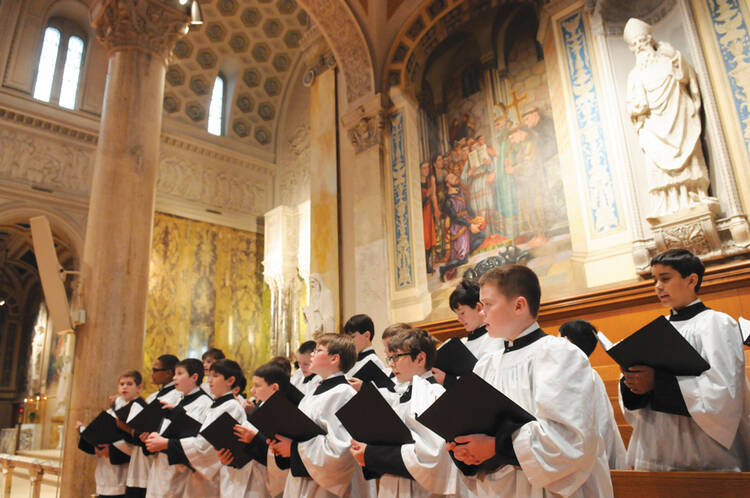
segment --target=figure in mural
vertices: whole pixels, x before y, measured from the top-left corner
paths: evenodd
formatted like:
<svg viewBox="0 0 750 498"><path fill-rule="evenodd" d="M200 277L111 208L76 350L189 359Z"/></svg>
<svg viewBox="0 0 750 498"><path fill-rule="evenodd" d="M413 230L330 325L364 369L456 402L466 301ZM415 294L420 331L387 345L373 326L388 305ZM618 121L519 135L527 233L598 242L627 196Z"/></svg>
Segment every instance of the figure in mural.
<svg viewBox="0 0 750 498"><path fill-rule="evenodd" d="M562 192L563 188L558 166L558 153L556 136L552 120L541 112L538 107L532 106L525 111L522 116L522 122L529 132L530 138L536 145L539 174L537 180L540 185L544 185L547 191ZM544 212L547 229L566 210L564 196L551 196L544 201Z"/></svg>
<svg viewBox="0 0 750 498"><path fill-rule="evenodd" d="M303 308L303 314L308 326L308 337L315 337L323 333L335 333L335 307L332 292L323 284L321 275L316 273L310 274L310 290L309 305Z"/></svg>
<svg viewBox="0 0 750 498"><path fill-rule="evenodd" d="M494 120L494 134L496 146L495 175L494 179L496 210L498 214L495 232L511 239L515 238L518 234L518 201L514 182L511 175L506 172L505 165L505 159L508 153L508 142L509 130L512 124L504 114Z"/></svg>
<svg viewBox="0 0 750 498"><path fill-rule="evenodd" d="M436 176L429 161L424 161L420 167L420 175L422 206L424 238L426 263L428 274L434 273L433 264L434 256L433 251L437 244L436 223L440 216L437 195Z"/></svg>
<svg viewBox="0 0 750 498"><path fill-rule="evenodd" d="M474 139L467 140L468 154L468 163L465 167L461 176L461 180L462 184L468 187L466 197L473 212L477 215L482 217L486 222L491 223L495 218L494 184L490 176L493 171L491 161L486 151L486 147L482 148L480 144Z"/></svg>
<svg viewBox="0 0 750 498"><path fill-rule="evenodd" d="M648 170L648 186L652 204L652 217L666 215L709 200L707 193L709 178L700 140L701 130L700 114L701 99L695 72L679 52L668 43L655 41L652 36L652 27L643 21L632 18L626 24L623 37L636 59L635 67L629 72L626 106L640 143Z"/></svg>
<svg viewBox="0 0 750 498"><path fill-rule="evenodd" d="M458 176L452 173L446 177L446 191L447 197L444 206L444 210L450 221L448 232L450 236L450 254L447 263L440 267L440 279L444 281L454 279L457 273L457 267L467 263L470 254L483 242L485 237L482 231L484 227L484 220L476 216L467 204L461 190L461 184Z"/></svg>
<svg viewBox="0 0 750 498"><path fill-rule="evenodd" d="M518 126L510 132L508 150L504 161L505 171L513 180L516 190L519 203L518 209L519 215L519 231L521 235L528 235L529 239L527 243L531 247L539 246L546 241L544 233L546 229L546 223L543 204L545 189L540 189L540 178L541 170L537 155L537 145L531 137L528 128L522 126Z"/></svg>

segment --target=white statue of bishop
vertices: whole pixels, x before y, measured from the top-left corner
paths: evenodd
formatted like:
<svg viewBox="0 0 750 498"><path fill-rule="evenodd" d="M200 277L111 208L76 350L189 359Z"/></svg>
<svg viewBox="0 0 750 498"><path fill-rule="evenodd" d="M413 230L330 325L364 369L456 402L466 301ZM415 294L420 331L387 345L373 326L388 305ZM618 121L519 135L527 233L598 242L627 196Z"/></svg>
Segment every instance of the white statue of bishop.
<svg viewBox="0 0 750 498"><path fill-rule="evenodd" d="M707 196L709 179L700 139L701 131L700 111L701 99L695 71L678 51L668 43L655 41L652 36L652 26L640 20L631 17L625 26L623 38L635 55L636 63L628 77L626 107L639 138L648 171L648 187L652 204L651 218L672 214L699 204L715 204L716 200Z"/></svg>

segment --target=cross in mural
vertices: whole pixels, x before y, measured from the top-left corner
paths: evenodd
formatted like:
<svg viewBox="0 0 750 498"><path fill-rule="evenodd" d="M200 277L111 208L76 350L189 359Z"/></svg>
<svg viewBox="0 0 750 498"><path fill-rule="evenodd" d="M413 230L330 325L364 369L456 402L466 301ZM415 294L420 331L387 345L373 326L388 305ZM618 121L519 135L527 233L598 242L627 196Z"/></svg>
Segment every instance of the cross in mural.
<svg viewBox="0 0 750 498"><path fill-rule="evenodd" d="M522 115L520 111L520 104L528 99L526 92L523 95L519 96L515 90L511 94L513 98L512 102L509 103L507 107L510 107L514 109L516 114L516 123L520 124Z"/></svg>

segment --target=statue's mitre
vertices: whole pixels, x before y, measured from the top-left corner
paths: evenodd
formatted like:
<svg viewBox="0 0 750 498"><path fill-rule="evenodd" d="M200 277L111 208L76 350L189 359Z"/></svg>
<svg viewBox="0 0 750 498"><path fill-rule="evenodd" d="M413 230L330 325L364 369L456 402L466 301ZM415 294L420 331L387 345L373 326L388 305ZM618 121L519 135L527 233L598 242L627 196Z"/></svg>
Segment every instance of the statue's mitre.
<svg viewBox="0 0 750 498"><path fill-rule="evenodd" d="M652 26L636 18L630 18L625 25L623 36L624 40L629 46L642 36L651 34L652 30Z"/></svg>

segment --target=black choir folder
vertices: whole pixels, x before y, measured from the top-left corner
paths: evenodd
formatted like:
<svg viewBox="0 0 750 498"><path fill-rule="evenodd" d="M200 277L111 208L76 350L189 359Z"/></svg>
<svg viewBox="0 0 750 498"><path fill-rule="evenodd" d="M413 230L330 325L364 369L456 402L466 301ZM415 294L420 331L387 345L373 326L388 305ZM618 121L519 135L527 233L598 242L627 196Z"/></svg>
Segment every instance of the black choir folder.
<svg viewBox="0 0 750 498"><path fill-rule="evenodd" d="M325 431L316 424L282 394L275 393L249 416L248 421L268 438L272 438L277 434L287 437L296 441L306 441L318 435L326 435Z"/></svg>
<svg viewBox="0 0 750 498"><path fill-rule="evenodd" d="M676 375L682 375L695 376L710 368L709 364L672 325L664 316L660 316L626 338L606 349L607 354L619 365L626 370L633 366L644 365Z"/></svg>
<svg viewBox="0 0 750 498"><path fill-rule="evenodd" d="M454 440L456 436L476 434L496 435L500 424L505 420L509 419L514 422L523 424L535 420L533 416L472 371L461 376L457 382L449 388L428 408L417 419L418 421L449 442Z"/></svg>
<svg viewBox="0 0 750 498"><path fill-rule="evenodd" d="M170 423L163 433L164 437L178 439L195 436L199 431L202 425L202 423L189 416L182 407L175 407L169 414Z"/></svg>
<svg viewBox="0 0 750 498"><path fill-rule="evenodd" d="M740 329L743 342L745 346L750 346L750 321L742 317L739 317L738 322Z"/></svg>
<svg viewBox="0 0 750 498"><path fill-rule="evenodd" d="M395 412L373 384L368 382L363 384L359 392L337 411L336 415L353 439L367 444L384 445L401 445L414 442L409 429Z"/></svg>
<svg viewBox="0 0 750 498"><path fill-rule="evenodd" d="M117 427L115 417L103 410L89 423L81 434L81 438L93 446L108 444L115 442L123 438L123 433Z"/></svg>
<svg viewBox="0 0 750 498"><path fill-rule="evenodd" d="M472 371L478 360L460 339L454 337L443 344L437 351L437 357L434 366L449 375L456 376L460 376Z"/></svg>
<svg viewBox="0 0 750 498"><path fill-rule="evenodd" d="M393 381L372 361L368 361L356 372L351 376L362 380L363 384L373 382L377 387L384 388L393 388L395 385Z"/></svg>
<svg viewBox="0 0 750 498"><path fill-rule="evenodd" d="M243 467L252 459L245 450L245 443L241 442L234 433L234 427L239 424L233 417L226 412L224 412L199 433L217 450L228 449L230 450L234 458L230 466L238 469Z"/></svg>
<svg viewBox="0 0 750 498"><path fill-rule="evenodd" d="M140 433L154 432L158 431L165 416L165 414L161 403L158 399L154 399L151 403L143 407L144 408L132 417L126 424Z"/></svg>

